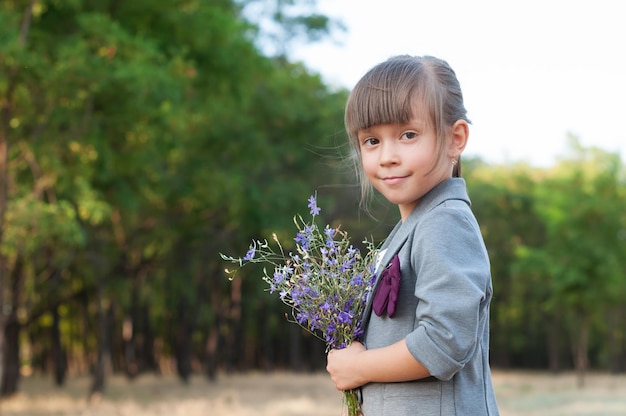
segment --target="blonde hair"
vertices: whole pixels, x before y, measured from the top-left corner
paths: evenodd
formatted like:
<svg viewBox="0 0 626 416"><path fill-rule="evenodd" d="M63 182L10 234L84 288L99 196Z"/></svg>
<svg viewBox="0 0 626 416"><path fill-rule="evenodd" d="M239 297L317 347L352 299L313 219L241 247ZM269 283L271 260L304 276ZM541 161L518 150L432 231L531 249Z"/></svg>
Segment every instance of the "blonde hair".
<svg viewBox="0 0 626 416"><path fill-rule="evenodd" d="M449 130L456 121L463 120L470 123L467 117L461 89L455 73L446 61L430 56L416 56L402 55L393 57L373 67L358 82L350 94L345 109L345 126L351 143L353 161L355 165L362 192L361 204L367 201L371 193L371 185L364 174L361 163L360 147L357 136L359 131L382 124L406 123L413 117L416 104L425 110L436 133L438 145L438 156L443 156L446 136ZM460 156L453 175L460 176Z"/></svg>

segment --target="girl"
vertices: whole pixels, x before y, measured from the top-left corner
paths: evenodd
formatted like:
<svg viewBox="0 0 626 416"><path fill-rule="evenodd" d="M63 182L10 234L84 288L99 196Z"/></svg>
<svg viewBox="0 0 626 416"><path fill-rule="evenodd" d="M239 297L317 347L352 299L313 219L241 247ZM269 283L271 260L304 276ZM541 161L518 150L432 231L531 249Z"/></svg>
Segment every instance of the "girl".
<svg viewBox="0 0 626 416"><path fill-rule="evenodd" d="M489 259L477 222L471 210L465 182L460 176L460 156L468 141L469 125L459 83L454 72L445 61L432 57L397 56L379 64L363 76L349 96L345 112L346 128L357 157L364 201L371 185L399 208L400 220L381 247L378 282L365 311L363 344L355 341L347 349L329 351L327 369L338 390L361 387L362 411L365 416L440 415L498 415L498 410L492 384L488 359L489 349L489 306L492 295Z"/></svg>

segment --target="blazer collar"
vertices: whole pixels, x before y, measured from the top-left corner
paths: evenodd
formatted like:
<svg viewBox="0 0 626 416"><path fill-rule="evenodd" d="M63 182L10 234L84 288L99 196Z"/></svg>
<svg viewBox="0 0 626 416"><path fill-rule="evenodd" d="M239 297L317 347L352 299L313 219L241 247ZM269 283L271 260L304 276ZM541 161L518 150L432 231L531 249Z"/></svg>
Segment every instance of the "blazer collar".
<svg viewBox="0 0 626 416"><path fill-rule="evenodd" d="M388 264L391 259L399 250L424 215L445 201L455 199L464 201L470 206L470 201L466 189L466 185L463 178L451 178L439 184L424 196L404 222L398 222L381 247L381 250L387 249L380 263L382 267Z"/></svg>

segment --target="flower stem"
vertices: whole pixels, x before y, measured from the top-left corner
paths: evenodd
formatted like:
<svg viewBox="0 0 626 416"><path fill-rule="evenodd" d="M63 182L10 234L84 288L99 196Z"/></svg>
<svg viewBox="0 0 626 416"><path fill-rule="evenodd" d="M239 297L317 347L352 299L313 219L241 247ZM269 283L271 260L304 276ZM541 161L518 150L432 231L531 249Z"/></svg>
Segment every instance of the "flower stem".
<svg viewBox="0 0 626 416"><path fill-rule="evenodd" d="M344 401L347 407L348 411L348 416L357 416L361 415L361 411L360 404L358 398L358 389L352 389L344 391Z"/></svg>

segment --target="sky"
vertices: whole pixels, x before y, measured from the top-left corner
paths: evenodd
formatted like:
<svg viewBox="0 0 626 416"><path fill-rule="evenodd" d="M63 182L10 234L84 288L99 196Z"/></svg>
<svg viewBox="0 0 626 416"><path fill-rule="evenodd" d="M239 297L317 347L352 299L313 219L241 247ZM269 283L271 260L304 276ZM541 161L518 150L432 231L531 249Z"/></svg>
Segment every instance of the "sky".
<svg viewBox="0 0 626 416"><path fill-rule="evenodd" d="M376 64L396 54L432 55L446 60L456 72L464 94L465 103L472 125L465 155L477 156L490 163L502 164L524 162L537 166L550 166L560 157L567 155L568 135L576 135L582 145L617 153L626 161L626 26L623 2L619 0L527 0L519 1L471 0L317 0L320 12L343 22L346 32L336 32L329 40L296 47L291 54L294 59L303 61L312 71L320 73L328 84L351 89L365 72Z"/></svg>

